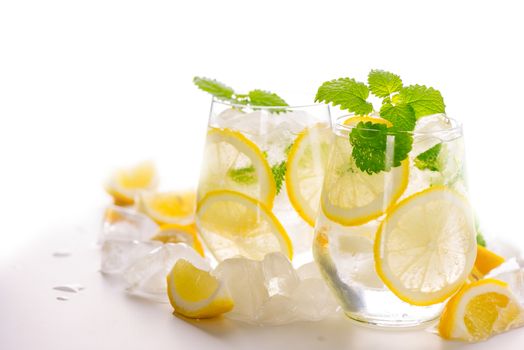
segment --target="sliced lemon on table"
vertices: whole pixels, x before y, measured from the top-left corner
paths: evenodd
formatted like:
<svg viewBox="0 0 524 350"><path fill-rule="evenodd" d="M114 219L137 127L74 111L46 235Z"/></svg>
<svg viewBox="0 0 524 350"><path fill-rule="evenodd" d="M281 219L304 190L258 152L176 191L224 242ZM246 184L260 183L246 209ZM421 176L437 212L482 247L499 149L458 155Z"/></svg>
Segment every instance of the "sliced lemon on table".
<svg viewBox="0 0 524 350"><path fill-rule="evenodd" d="M197 233L196 224L183 225L171 224L165 224L167 225L162 225L157 233L152 239L166 243L184 243L190 246L202 256L204 256L204 250L202 244L199 239Z"/></svg>
<svg viewBox="0 0 524 350"><path fill-rule="evenodd" d="M150 161L145 161L133 167L117 170L106 183L105 188L108 193L112 196L115 204L118 205L130 205L134 204L136 195L142 191L147 190L151 190L155 188L157 184L157 172L154 164Z"/></svg>
<svg viewBox="0 0 524 350"><path fill-rule="evenodd" d="M455 295L449 300L442 314L438 328L439 333L443 338L450 339L456 339L468 341L475 341L484 340L491 336L505 331L522 324L522 309L506 283L495 279L484 279L466 285Z"/></svg>
<svg viewBox="0 0 524 350"><path fill-rule="evenodd" d="M236 256L243 256L251 259L262 260L267 253L274 252L281 252L290 259L292 258L292 244L284 228L272 212L262 203L241 193L225 190L209 192L197 205L197 225L201 236L210 250L219 261Z"/></svg>
<svg viewBox="0 0 524 350"><path fill-rule="evenodd" d="M176 312L188 318L210 318L218 316L231 310L234 305L233 301L219 280L208 271L199 269L185 259L179 259L175 264L167 277L167 291L170 303Z"/></svg>
<svg viewBox="0 0 524 350"><path fill-rule="evenodd" d="M371 174L364 172L357 168L353 159L351 146L347 136L335 136L334 144L325 177L321 199L321 208L325 216L335 222L345 226L354 226L363 224L379 217L398 200L407 187L409 175L409 160L404 160L399 167L392 168L390 171Z"/></svg>
<svg viewBox="0 0 524 350"><path fill-rule="evenodd" d="M320 124L309 128L307 128L300 133L295 140L288 154L286 165L287 172L285 177L287 193L291 204L297 212L309 225L314 226L317 214L324 175L325 167L327 161L332 133L328 125Z"/></svg>
<svg viewBox="0 0 524 350"><path fill-rule="evenodd" d="M472 276L477 279L481 278L492 270L502 264L505 260L504 258L484 247L480 245L477 245L477 255L472 273Z"/></svg>
<svg viewBox="0 0 524 350"><path fill-rule="evenodd" d="M207 135L204 159L198 191L198 198L202 199L208 192L216 190L231 190L245 194L250 197L255 198L271 209L276 195L276 187L271 169L265 157L256 144L239 132L228 129L212 128Z"/></svg>
<svg viewBox="0 0 524 350"><path fill-rule="evenodd" d="M171 192L144 192L139 195L139 209L142 211L159 224L181 224L181 225L193 223L196 206L196 193L193 191L178 192L175 191Z"/></svg>
<svg viewBox="0 0 524 350"><path fill-rule="evenodd" d="M403 200L389 212L377 231L374 246L375 267L378 275L394 294L402 300L408 303L421 306L434 304L444 301L456 292L465 282L473 267L476 256L476 247L474 218L468 203L460 194L446 187L435 187L417 193Z"/></svg>

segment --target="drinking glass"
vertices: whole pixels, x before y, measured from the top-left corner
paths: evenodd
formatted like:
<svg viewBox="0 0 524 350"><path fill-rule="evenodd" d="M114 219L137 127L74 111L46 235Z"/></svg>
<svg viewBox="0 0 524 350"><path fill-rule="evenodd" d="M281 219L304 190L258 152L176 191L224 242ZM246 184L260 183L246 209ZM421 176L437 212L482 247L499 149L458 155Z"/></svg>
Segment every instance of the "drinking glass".
<svg viewBox="0 0 524 350"><path fill-rule="evenodd" d="M198 200L196 220L199 231L208 248L218 261L237 256L261 259L270 251L284 251L296 265L312 259L311 248L314 227L331 137L331 123L329 107L323 104L292 107L251 106L231 103L213 99L211 109L197 196Z"/></svg>
<svg viewBox="0 0 524 350"><path fill-rule="evenodd" d="M416 291L421 290L425 293L432 293L433 283L440 281L457 288L465 281L474 263L476 248L474 219L466 199L466 185L464 173L464 152L462 126L442 113L418 119L414 132L388 131L386 136L373 128L365 129L369 124L360 125L360 130L354 131L360 122L389 123L375 116L367 117L344 116L337 119L333 130L334 138L327 166L313 245L315 260L327 282L350 318L367 324L392 327L414 326L437 318L441 312L443 299L416 302ZM363 171L357 164L365 156L373 164L390 164L381 171ZM367 153L355 149L352 132L359 133L361 142L373 141ZM396 156L405 141L413 143L407 158L397 163ZM379 233L385 229L392 239L379 241ZM397 279L409 287L399 292ZM446 262L425 259L437 259L445 256ZM433 266L443 266L443 270L434 271ZM379 141L383 142L381 148L373 149Z"/></svg>

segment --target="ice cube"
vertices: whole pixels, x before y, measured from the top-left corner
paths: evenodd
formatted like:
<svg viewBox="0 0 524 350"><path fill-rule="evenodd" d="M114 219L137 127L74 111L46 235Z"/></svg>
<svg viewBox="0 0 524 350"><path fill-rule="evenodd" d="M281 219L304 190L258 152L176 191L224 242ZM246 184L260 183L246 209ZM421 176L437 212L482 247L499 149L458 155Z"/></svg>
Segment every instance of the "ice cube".
<svg viewBox="0 0 524 350"><path fill-rule="evenodd" d="M135 240L140 241L145 241L150 239L158 230L158 226L155 222L145 215L131 209L128 209L116 206L110 206L106 210L102 227L100 242L103 242L107 240L116 240L131 241Z"/></svg>
<svg viewBox="0 0 524 350"><path fill-rule="evenodd" d="M297 270L297 274L300 280L306 279L309 278L318 278L318 279L322 278L320 271L316 262L310 262L300 266Z"/></svg>
<svg viewBox="0 0 524 350"><path fill-rule="evenodd" d="M273 296L277 294L287 296L291 295L292 291L297 287L299 280L295 270L288 259L281 253L278 252L267 254L262 261L262 269L264 277L264 282L268 292L269 296Z"/></svg>
<svg viewBox="0 0 524 350"><path fill-rule="evenodd" d="M229 292L235 304L233 310L226 314L229 318L253 323L257 320L261 307L269 300L269 294L266 287L264 274L261 261L252 260L244 258L233 258L222 261L216 268L213 273L218 279L222 281Z"/></svg>
<svg viewBox="0 0 524 350"><path fill-rule="evenodd" d="M290 298L295 314L296 320L318 321L336 313L339 308L339 306L325 282L324 280L317 278L307 278L301 281Z"/></svg>
<svg viewBox="0 0 524 350"><path fill-rule="evenodd" d="M196 267L203 270L211 270L209 265L193 248L181 243L175 244L169 243L158 247L140 258L127 268L123 275L127 286L127 291L132 294L144 297L153 300L167 302L166 285L166 277L176 262L180 259L184 259L189 261Z"/></svg>
<svg viewBox="0 0 524 350"><path fill-rule="evenodd" d="M524 261L520 258L513 257L503 263L499 266L490 271L484 278L492 278L500 280L506 282L508 286L513 293L516 297L520 304L524 307Z"/></svg>
<svg viewBox="0 0 524 350"><path fill-rule="evenodd" d="M297 321L297 316L295 310L295 306L290 297L282 295L274 295L263 305L257 318L257 324L262 325L278 325L287 324L292 322Z"/></svg>
<svg viewBox="0 0 524 350"><path fill-rule="evenodd" d="M414 138L412 151L411 153L415 156L431 148L440 142L450 140L450 136L445 131L452 129L453 125L450 119L444 114L436 114L434 115L426 116L418 119L414 132Z"/></svg>
<svg viewBox="0 0 524 350"><path fill-rule="evenodd" d="M156 248L162 245L162 242L152 241L122 240L107 240L102 244L101 255L101 272L108 274L117 274L121 273L133 263Z"/></svg>

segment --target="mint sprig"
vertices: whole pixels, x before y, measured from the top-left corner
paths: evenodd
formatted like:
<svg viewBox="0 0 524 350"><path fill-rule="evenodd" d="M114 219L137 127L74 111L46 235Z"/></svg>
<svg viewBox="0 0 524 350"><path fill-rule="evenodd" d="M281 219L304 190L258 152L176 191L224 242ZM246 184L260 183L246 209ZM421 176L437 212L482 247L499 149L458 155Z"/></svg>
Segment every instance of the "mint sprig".
<svg viewBox="0 0 524 350"><path fill-rule="evenodd" d="M276 188L276 192L277 196L279 194L283 184L285 177L287 169L285 160L281 162L276 164L271 167L272 174L275 181Z"/></svg>
<svg viewBox="0 0 524 350"><path fill-rule="evenodd" d="M414 162L415 166L421 170L440 171L442 170L442 165L439 159L440 151L441 153L442 143L439 143L427 150L421 153L415 158Z"/></svg>
<svg viewBox="0 0 524 350"><path fill-rule="evenodd" d="M209 93L219 100L220 100L242 105L273 107L283 107L288 106L287 102L276 94L268 91L258 89L252 90L245 94L236 93L234 89L214 79L202 77L194 77L193 81L196 86L202 90ZM283 108L273 110L278 113L286 110Z"/></svg>
<svg viewBox="0 0 524 350"><path fill-rule="evenodd" d="M375 96L380 97L388 97L392 94L399 91L403 86L402 81L398 75L388 72L381 70L372 70L368 76L368 84L371 91Z"/></svg>
<svg viewBox="0 0 524 350"><path fill-rule="evenodd" d="M369 94L369 88L364 83L358 82L350 78L341 78L323 83L318 90L315 98L315 102L322 102L331 103L335 106L339 105L341 109L344 109L357 114L367 114L373 111L373 105L367 101Z"/></svg>
<svg viewBox="0 0 524 350"><path fill-rule="evenodd" d="M325 82L320 86L314 101L329 103L359 115L366 115L376 110L368 100L370 92L377 97L382 99L382 103L378 113L382 118L388 120L391 125L370 122L360 123L351 130L349 140L353 148L352 153L355 163L360 170L371 174L389 170L400 165L403 160L407 158L412 148L413 138L411 133L415 128L417 120L425 116L438 113L445 113L445 104L439 91L422 85L416 85L404 86L400 77L393 73L381 70L372 70L368 75L368 86L351 78L341 78ZM433 154L437 150L433 150L419 160L420 166L434 168L438 167L432 157L439 157Z"/></svg>

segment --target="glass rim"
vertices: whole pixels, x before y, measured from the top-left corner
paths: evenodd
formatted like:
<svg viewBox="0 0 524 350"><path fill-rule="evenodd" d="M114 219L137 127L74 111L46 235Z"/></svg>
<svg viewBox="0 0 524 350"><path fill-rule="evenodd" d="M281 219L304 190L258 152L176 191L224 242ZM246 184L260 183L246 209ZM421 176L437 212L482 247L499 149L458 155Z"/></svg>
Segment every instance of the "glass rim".
<svg viewBox="0 0 524 350"><path fill-rule="evenodd" d="M446 133L459 133L461 136L463 133L463 124L457 120L448 116L444 113L435 113L421 118L425 118L431 116L441 115L450 121L452 127L445 129L439 129L428 131L395 131L388 134L397 134L401 134L403 133L413 135L436 135ZM335 131L340 131L351 132L356 126L345 125L344 122L347 119L351 117L358 117L354 113L350 113L337 117L333 126ZM363 128L359 130L376 131L376 129ZM379 115L371 115L376 117Z"/></svg>
<svg viewBox="0 0 524 350"><path fill-rule="evenodd" d="M213 96L212 99L212 104L216 103L233 107L240 108L263 109L271 110L292 109L307 108L325 106L329 109L329 105L322 103L316 103L300 105L280 106L269 106L257 105L241 104L230 101L219 99Z"/></svg>

